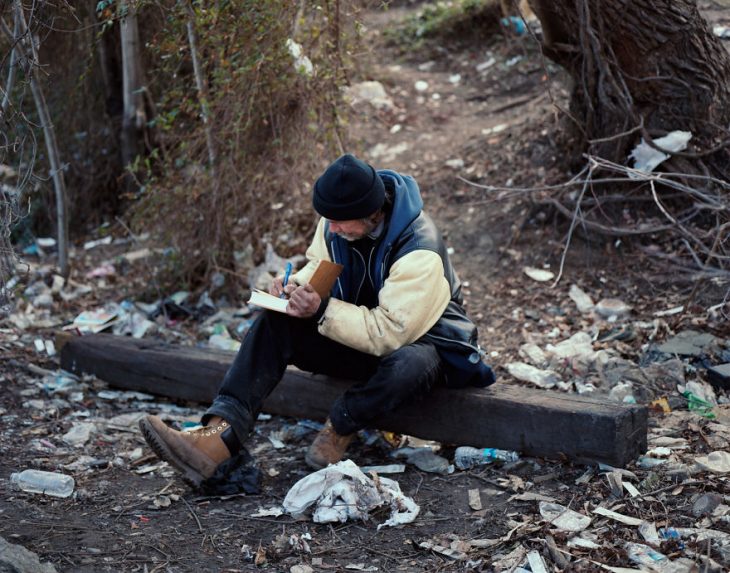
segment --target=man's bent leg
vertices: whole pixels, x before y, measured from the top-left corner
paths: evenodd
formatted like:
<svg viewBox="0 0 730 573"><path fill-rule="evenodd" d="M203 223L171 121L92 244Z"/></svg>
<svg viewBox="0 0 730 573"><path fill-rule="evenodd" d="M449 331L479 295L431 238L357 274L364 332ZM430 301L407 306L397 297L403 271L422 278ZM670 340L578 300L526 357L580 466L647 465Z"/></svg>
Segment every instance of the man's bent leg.
<svg viewBox="0 0 730 573"><path fill-rule="evenodd" d="M346 391L335 403L330 411L330 417L324 427L308 450L305 459L310 468L318 469L341 460L356 431L368 425L371 420L395 409L401 404L425 394L442 376L441 360L434 346L428 342L418 341L378 360L370 356L368 361L375 359L375 371L366 382L357 384Z"/></svg>
<svg viewBox="0 0 730 573"><path fill-rule="evenodd" d="M251 432L263 402L280 381L288 364L292 363L298 344L308 344L312 337L319 337L314 320L299 319L273 311L264 311L255 322L245 337L236 358L223 379L216 398L203 417L203 423L207 423L211 417L218 416L230 424L239 443L243 443Z"/></svg>
<svg viewBox="0 0 730 573"><path fill-rule="evenodd" d="M337 433L343 435L351 434L367 426L373 419L397 409L400 405L417 399L427 393L443 376L441 360L436 349L432 344L421 339L397 350L391 354L381 358L376 372L365 382L352 387L336 400L330 412L331 421Z"/></svg>
<svg viewBox="0 0 730 573"><path fill-rule="evenodd" d="M140 427L146 440L155 453L162 459L170 463L182 473L184 479L194 486L198 486L206 479L212 476L219 464L240 452L243 443L251 430L264 398L269 394L280 380L291 357L296 339L308 340L316 329L315 321L305 321L272 312L264 312L257 320L247 336L233 364L224 378L219 395L203 418L204 427L192 432L181 432L168 427L158 416L148 416L140 421Z"/></svg>

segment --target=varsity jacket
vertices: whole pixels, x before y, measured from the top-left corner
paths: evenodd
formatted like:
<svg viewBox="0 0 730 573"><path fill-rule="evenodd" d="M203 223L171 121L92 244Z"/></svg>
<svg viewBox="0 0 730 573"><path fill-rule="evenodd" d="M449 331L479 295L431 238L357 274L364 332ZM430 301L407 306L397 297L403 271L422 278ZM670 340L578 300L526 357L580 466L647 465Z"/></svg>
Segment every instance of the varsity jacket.
<svg viewBox="0 0 730 573"><path fill-rule="evenodd" d="M378 356L386 355L423 337L432 342L441 356L448 386L486 386L496 381L491 368L483 362L484 351L478 346L476 326L467 316L462 306L461 284L452 266L442 237L432 220L422 209L423 204L418 185L412 177L387 170L382 170L377 173L394 192L393 206L380 237L366 260L348 241L329 231L328 221L323 218L319 221L313 240L306 254L309 263L292 278L298 284L306 284L320 258L344 264L344 269L333 288L325 310L319 321L318 330L322 335L360 351ZM355 304L365 280L371 281L377 293L377 304L371 308Z"/></svg>

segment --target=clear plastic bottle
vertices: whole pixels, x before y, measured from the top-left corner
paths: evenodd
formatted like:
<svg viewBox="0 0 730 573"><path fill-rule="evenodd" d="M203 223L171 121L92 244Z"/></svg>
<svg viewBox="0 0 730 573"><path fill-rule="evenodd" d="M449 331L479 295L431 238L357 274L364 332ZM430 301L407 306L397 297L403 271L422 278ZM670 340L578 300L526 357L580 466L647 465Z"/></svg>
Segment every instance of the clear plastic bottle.
<svg viewBox="0 0 730 573"><path fill-rule="evenodd" d="M10 482L20 489L27 492L43 494L55 497L64 498L68 497L74 492L75 482L73 477L58 473L30 469L17 473L12 473L10 477Z"/></svg>
<svg viewBox="0 0 730 573"><path fill-rule="evenodd" d="M492 448L478 448L463 446L455 449L454 462L457 468L464 470L480 465L488 464L496 460L500 460L506 462L512 462L519 459L519 455L517 452Z"/></svg>

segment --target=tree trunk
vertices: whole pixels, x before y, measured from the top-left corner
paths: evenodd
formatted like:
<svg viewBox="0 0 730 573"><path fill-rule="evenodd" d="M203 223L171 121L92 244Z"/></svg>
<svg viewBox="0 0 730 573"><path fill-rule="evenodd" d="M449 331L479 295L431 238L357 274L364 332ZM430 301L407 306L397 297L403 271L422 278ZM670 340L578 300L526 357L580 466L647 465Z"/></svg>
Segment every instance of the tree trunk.
<svg viewBox="0 0 730 573"><path fill-rule="evenodd" d="M144 87L139 34L137 19L137 5L136 0L120 0L119 7L121 18L121 38L123 81L123 101L122 142L122 157L125 167L129 168L141 151L142 134L146 123L146 118L143 93Z"/></svg>
<svg viewBox="0 0 730 573"><path fill-rule="evenodd" d="M730 124L730 56L700 15L695 0L530 0L543 26L545 54L569 71L575 82L570 111L579 152L589 151L618 163L625 163L628 151L639 141L639 135L657 137L675 130L692 131L694 150L704 153L702 162L714 169L714 174L725 178L730 157L727 146L708 154L728 135L723 126ZM700 158L693 156L695 166Z"/></svg>
<svg viewBox="0 0 730 573"><path fill-rule="evenodd" d="M206 143L208 153L210 174L216 188L218 184L216 170L217 156L209 107L209 102L207 84L200 61L195 23L195 13L192 4L190 0L184 0L187 16L187 30L198 96L201 108L201 116L205 127Z"/></svg>
<svg viewBox="0 0 730 573"><path fill-rule="evenodd" d="M54 128L50 115L41 83L38 77L39 62L36 41L27 25L21 0L15 0L14 7L14 15L16 22L15 29L19 31L21 39L16 43L16 48L22 50L23 66L28 76L35 104L44 136L50 169L51 177L53 181L56 199L57 219L57 239L59 274L65 278L69 276L67 197L65 182Z"/></svg>

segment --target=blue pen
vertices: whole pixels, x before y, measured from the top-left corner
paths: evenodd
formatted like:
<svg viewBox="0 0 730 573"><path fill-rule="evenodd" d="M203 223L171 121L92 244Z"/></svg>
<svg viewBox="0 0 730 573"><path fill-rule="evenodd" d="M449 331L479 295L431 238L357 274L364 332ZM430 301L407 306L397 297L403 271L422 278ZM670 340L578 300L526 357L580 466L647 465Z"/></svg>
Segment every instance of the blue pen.
<svg viewBox="0 0 730 573"><path fill-rule="evenodd" d="M287 262L285 270L285 272L283 280L283 287L287 286L292 269L292 264L291 262ZM285 298L285 293L281 293L280 298Z"/></svg>

